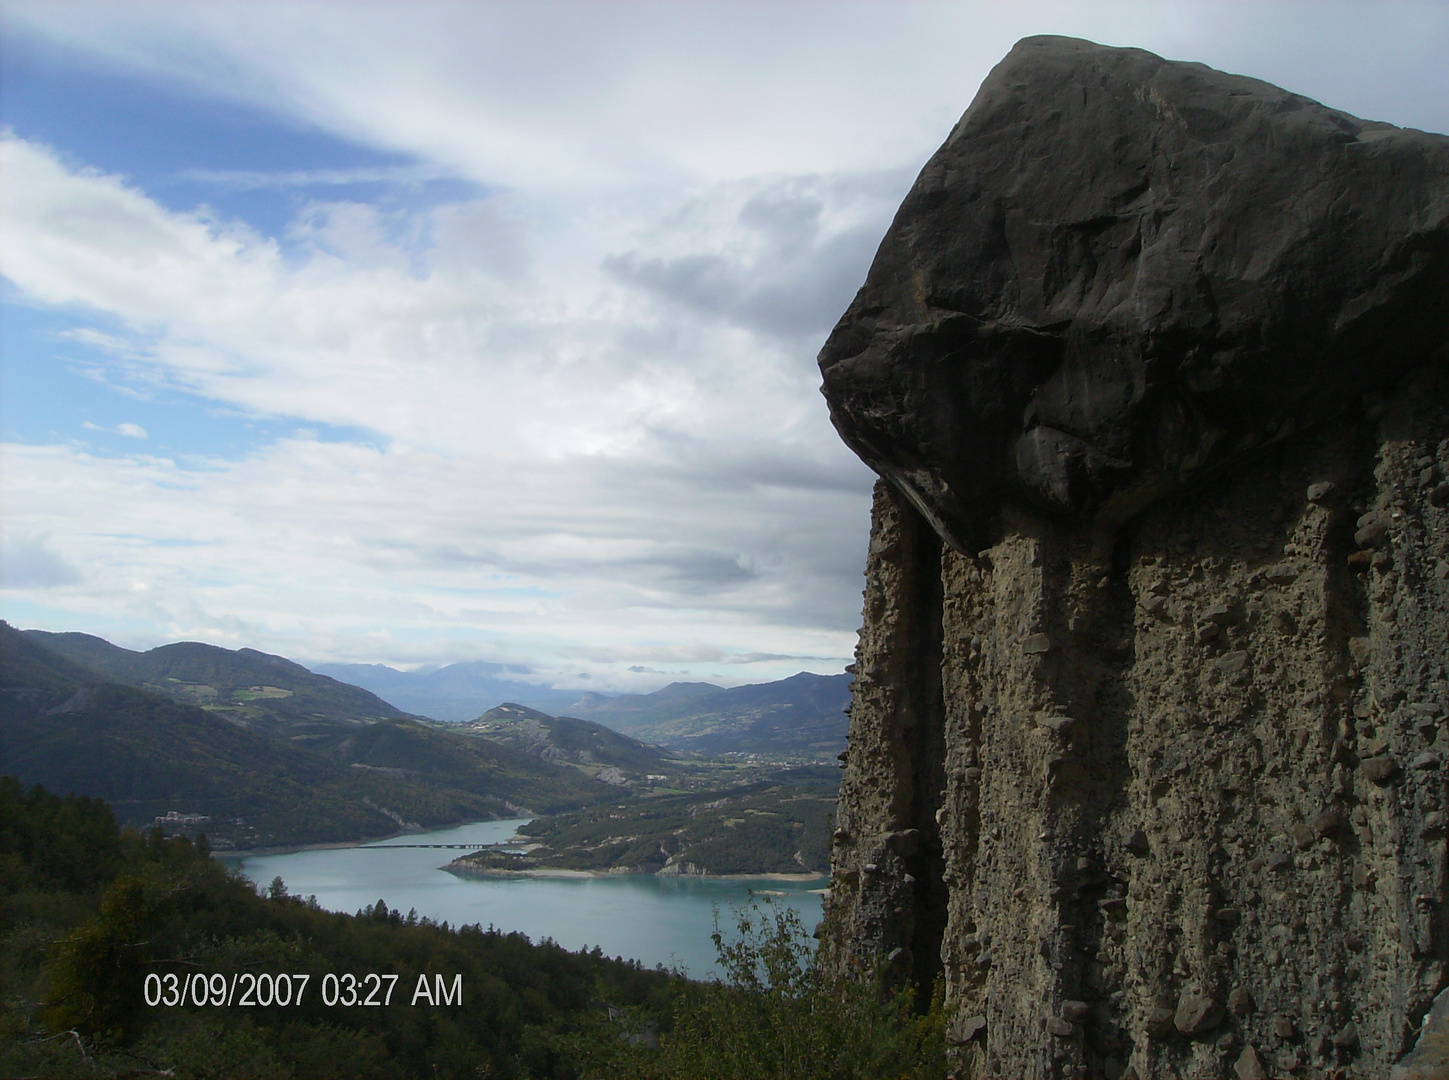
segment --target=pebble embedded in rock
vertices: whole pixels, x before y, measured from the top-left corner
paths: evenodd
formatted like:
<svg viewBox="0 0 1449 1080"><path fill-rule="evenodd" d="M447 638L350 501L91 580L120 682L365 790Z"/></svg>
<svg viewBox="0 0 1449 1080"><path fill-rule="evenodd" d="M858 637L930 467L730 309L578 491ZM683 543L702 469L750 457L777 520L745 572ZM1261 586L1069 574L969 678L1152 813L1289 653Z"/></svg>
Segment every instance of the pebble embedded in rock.
<svg viewBox="0 0 1449 1080"><path fill-rule="evenodd" d="M1051 639L1046 633L1036 633L1026 636L1021 643L1021 649L1023 653L1030 655L1046 654L1051 648Z"/></svg>
<svg viewBox="0 0 1449 1080"><path fill-rule="evenodd" d="M910 858L918 849L920 833L918 829L906 829L889 832L885 837L885 843L893 850L904 857Z"/></svg>
<svg viewBox="0 0 1449 1080"><path fill-rule="evenodd" d="M1268 568L1265 572L1265 577L1269 582L1280 585L1292 583L1298 576L1298 570L1289 563L1281 563Z"/></svg>
<svg viewBox="0 0 1449 1080"><path fill-rule="evenodd" d="M1144 831L1140 829L1133 829L1127 835L1124 842L1124 846L1129 853L1139 857L1146 856L1150 851L1150 844Z"/></svg>
<svg viewBox="0 0 1449 1080"><path fill-rule="evenodd" d="M1254 1006L1254 1001L1251 993L1246 987L1235 987L1228 996L1228 1007L1235 1016L1244 1017L1252 1013Z"/></svg>
<svg viewBox="0 0 1449 1080"><path fill-rule="evenodd" d="M1357 1047L1359 1040L1358 1030L1355 1023L1350 1020L1337 1032L1332 1037L1333 1045L1340 1049L1349 1050Z"/></svg>
<svg viewBox="0 0 1449 1080"><path fill-rule="evenodd" d="M1051 716L1037 719L1039 725L1055 734L1064 735L1068 733L1077 722L1074 718L1067 716Z"/></svg>
<svg viewBox="0 0 1449 1080"><path fill-rule="evenodd" d="M1194 1036L1213 1030L1220 1024L1224 1017L1223 1007L1209 996L1191 992L1181 995L1174 1016L1174 1025L1183 1035Z"/></svg>
<svg viewBox="0 0 1449 1080"><path fill-rule="evenodd" d="M1170 1034L1174 1027L1174 1014L1172 1010L1159 1006L1151 1009L1147 1015L1145 1025L1149 1034L1159 1038Z"/></svg>
<svg viewBox="0 0 1449 1080"><path fill-rule="evenodd" d="M1429 497L1431 504L1437 507L1444 507L1449 506L1449 482L1437 484L1432 490Z"/></svg>
<svg viewBox="0 0 1449 1080"><path fill-rule="evenodd" d="M1234 1070L1239 1080L1269 1080L1269 1074L1252 1044L1248 1044L1236 1060Z"/></svg>
<svg viewBox="0 0 1449 1080"><path fill-rule="evenodd" d="M1236 650L1225 654L1215 661L1215 666L1223 673L1229 675L1240 673L1248 666L1249 655L1246 651Z"/></svg>
<svg viewBox="0 0 1449 1080"><path fill-rule="evenodd" d="M1375 518L1359 528L1354 535L1354 542L1360 548L1378 547L1385 543L1387 536L1387 530L1383 522Z"/></svg>
<svg viewBox="0 0 1449 1080"><path fill-rule="evenodd" d="M1086 1021L1091 1016L1091 1008L1088 1003L1080 1001L1068 1000L1062 1002L1061 1011L1062 1018L1070 1023L1080 1023Z"/></svg>
<svg viewBox="0 0 1449 1080"><path fill-rule="evenodd" d="M1293 1021L1283 1014L1276 1014L1273 1019L1273 1030L1276 1037L1283 1040L1288 1040L1294 1038L1296 1031Z"/></svg>
<svg viewBox="0 0 1449 1080"><path fill-rule="evenodd" d="M1273 629L1279 632L1291 635L1297 633L1297 627L1292 617L1285 612L1276 612L1271 617L1269 622Z"/></svg>
<svg viewBox="0 0 1449 1080"><path fill-rule="evenodd" d="M1440 768L1441 760L1437 755L1429 751L1424 751L1415 757L1410 763L1410 768L1418 770L1435 770Z"/></svg>
<svg viewBox="0 0 1449 1080"><path fill-rule="evenodd" d="M1306 850L1312 846L1316 839L1313 829L1304 823L1300 822L1294 824L1292 828L1292 834L1295 845L1299 850Z"/></svg>
<svg viewBox="0 0 1449 1080"><path fill-rule="evenodd" d="M1076 1029L1072 1024L1056 1016L1049 1016L1046 1020L1046 1027L1049 1033L1059 1038L1069 1038L1075 1034Z"/></svg>
<svg viewBox="0 0 1449 1080"><path fill-rule="evenodd" d="M963 1043L970 1041L986 1028L987 1023L985 1015L974 1015L963 1021L957 1033L957 1038Z"/></svg>
<svg viewBox="0 0 1449 1080"><path fill-rule="evenodd" d="M1203 611L1202 618L1206 621L1222 626L1231 621L1231 606L1225 602L1219 602L1211 605Z"/></svg>
<svg viewBox="0 0 1449 1080"><path fill-rule="evenodd" d="M1390 757L1386 755L1367 759L1362 762L1362 767L1365 777L1375 784L1383 785L1391 780L1398 770L1398 764Z"/></svg>

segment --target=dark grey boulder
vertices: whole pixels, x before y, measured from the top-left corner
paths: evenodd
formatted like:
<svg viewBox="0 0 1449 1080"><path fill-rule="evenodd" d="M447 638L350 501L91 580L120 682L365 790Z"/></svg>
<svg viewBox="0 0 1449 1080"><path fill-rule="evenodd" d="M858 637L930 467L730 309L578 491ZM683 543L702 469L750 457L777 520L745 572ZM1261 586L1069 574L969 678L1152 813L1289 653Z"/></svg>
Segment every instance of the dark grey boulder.
<svg viewBox="0 0 1449 1080"><path fill-rule="evenodd" d="M819 354L825 393L839 434L868 464L899 487L954 547L974 551L985 521L1010 502L1115 526L1148 503L1211 471L1339 413L1444 349L1449 337L1449 138L1351 117L1265 83L1136 51L1055 36L1022 40L996 68L903 202L864 284Z"/></svg>

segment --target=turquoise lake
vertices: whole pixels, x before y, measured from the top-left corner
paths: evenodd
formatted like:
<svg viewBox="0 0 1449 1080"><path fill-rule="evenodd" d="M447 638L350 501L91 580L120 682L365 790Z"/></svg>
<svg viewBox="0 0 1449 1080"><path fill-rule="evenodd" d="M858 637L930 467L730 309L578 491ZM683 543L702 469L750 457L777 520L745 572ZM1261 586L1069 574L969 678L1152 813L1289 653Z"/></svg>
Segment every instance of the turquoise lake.
<svg viewBox="0 0 1449 1080"><path fill-rule="evenodd" d="M535 942L547 937L569 949L600 947L607 955L639 960L647 966L679 966L695 979L709 977L715 970L715 950L710 938L718 909L721 929L733 929L732 909L749 902L750 893L779 893L765 898L798 910L807 930L813 930L821 918L824 881L730 880L623 875L582 878L459 878L438 868L468 851L403 846L417 844L464 844L482 846L507 840L526 819L471 824L352 847L224 859L262 887L280 875L292 895L313 896L327 910L351 913L382 898L389 907L455 925L477 924L525 933Z"/></svg>

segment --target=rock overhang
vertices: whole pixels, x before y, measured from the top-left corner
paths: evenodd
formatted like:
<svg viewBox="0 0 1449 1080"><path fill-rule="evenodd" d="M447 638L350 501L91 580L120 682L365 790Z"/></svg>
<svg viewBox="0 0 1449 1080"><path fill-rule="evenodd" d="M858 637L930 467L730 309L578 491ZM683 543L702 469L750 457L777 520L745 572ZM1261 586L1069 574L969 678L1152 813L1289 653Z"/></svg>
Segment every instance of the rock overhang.
<svg viewBox="0 0 1449 1080"><path fill-rule="evenodd" d="M1144 53L1055 36L1022 40L985 80L975 100L916 180L881 245L865 283L820 352L823 387L837 431L865 462L900 489L951 546L969 552L983 540L983 524L1008 505L1024 506L1113 528L1150 503L1213 471L1326 420L1445 350L1449 337L1449 137L1359 119L1259 81Z"/></svg>

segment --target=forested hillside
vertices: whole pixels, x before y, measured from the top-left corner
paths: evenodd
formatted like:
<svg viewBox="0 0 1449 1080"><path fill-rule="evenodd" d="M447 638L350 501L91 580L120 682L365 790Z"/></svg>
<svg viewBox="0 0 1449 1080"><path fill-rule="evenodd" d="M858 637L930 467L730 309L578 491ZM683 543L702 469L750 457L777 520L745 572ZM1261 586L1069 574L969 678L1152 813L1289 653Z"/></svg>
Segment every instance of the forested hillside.
<svg viewBox="0 0 1449 1080"><path fill-rule="evenodd" d="M725 688L706 683L673 683L652 694L611 697L588 693L564 710L647 741L708 754L748 753L827 758L845 748L848 721L844 711L850 699L850 674L823 676L804 672L773 682Z"/></svg>
<svg viewBox="0 0 1449 1080"><path fill-rule="evenodd" d="M328 913L275 887L266 899L188 840L121 831L104 802L23 789L12 777L0 777L0 994L7 1005L0 1020L0 1076L155 1076L170 1068L179 1077L538 1077L577 1076L565 1055L581 1024L605 1022L606 1006L644 1006L663 997L669 980L638 966L476 927L450 929L376 905L354 917ZM264 979L265 997L276 998L285 975L289 1005L239 1006L231 981L245 974ZM391 986L387 1004L348 1006L347 976L355 979L364 999L374 986L368 975L378 976L379 1002ZM173 981L207 1002L166 1003ZM212 982L228 986L232 1004L214 1004ZM414 998L423 975L433 1000ZM436 976L455 1000L443 1005ZM184 981L198 973L209 980L203 985Z"/></svg>
<svg viewBox="0 0 1449 1080"><path fill-rule="evenodd" d="M216 846L250 847L358 840L386 835L400 829L517 815L523 809L544 813L575 808L615 795L617 790L566 766L400 716L363 723L320 722L283 740L235 723L230 715L115 682L47 649L45 640L0 626L0 770L52 789L107 799L123 823L145 825L170 812L207 819L189 827L208 834Z"/></svg>
<svg viewBox="0 0 1449 1080"><path fill-rule="evenodd" d="M239 725L284 738L315 728L318 723L355 723L404 718L409 715L364 689L313 672L285 658L251 649L231 650L195 642L179 642L140 652L124 649L94 635L27 630L22 633L35 644L113 682L138 687L215 713Z"/></svg>
<svg viewBox="0 0 1449 1080"><path fill-rule="evenodd" d="M265 898L189 839L119 829L109 807L97 799L59 796L0 775L0 1040L0 1076L113 1080L146 1076L191 1080L307 1078L489 1080L810 1080L939 1079L945 1076L940 1003L923 1012L908 994L885 993L870 977L836 980L820 971L795 913L757 906L737 913L716 939L725 982L700 985L626 962L476 926L452 928L375 904L353 915L326 913L275 881Z"/></svg>

